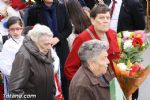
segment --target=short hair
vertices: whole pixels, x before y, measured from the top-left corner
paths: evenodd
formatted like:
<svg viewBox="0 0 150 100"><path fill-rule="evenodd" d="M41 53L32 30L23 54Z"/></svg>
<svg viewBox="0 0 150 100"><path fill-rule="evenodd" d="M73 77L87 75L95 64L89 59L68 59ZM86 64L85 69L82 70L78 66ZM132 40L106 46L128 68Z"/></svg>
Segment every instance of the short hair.
<svg viewBox="0 0 150 100"><path fill-rule="evenodd" d="M44 25L38 24L37 24L32 28L34 29L29 30L28 34L26 35L28 36L32 39L31 40L37 43L38 41L41 36L46 36L44 35L48 36L53 37L53 34L49 27Z"/></svg>
<svg viewBox="0 0 150 100"><path fill-rule="evenodd" d="M90 17L95 19L96 18L97 14L101 14L105 13L110 12L110 8L105 4L97 3L99 4L97 4L91 9L90 13Z"/></svg>
<svg viewBox="0 0 150 100"><path fill-rule="evenodd" d="M6 28L8 28L12 25L18 23L22 28L23 24L23 23L20 17L14 16L13 16L9 18L6 25Z"/></svg>
<svg viewBox="0 0 150 100"><path fill-rule="evenodd" d="M101 52L101 51L106 50L109 48L108 43L104 41L99 41L101 40L93 39L95 40L91 40L83 43L80 47L78 53L79 59L80 57L81 62L86 62L90 59L91 60L95 60Z"/></svg>

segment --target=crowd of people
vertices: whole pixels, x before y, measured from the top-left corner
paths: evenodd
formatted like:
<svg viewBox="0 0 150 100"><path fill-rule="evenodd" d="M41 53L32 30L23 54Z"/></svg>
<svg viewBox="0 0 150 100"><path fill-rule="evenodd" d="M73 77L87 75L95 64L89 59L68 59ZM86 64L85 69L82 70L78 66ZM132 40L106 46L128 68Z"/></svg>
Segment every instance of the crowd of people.
<svg viewBox="0 0 150 100"><path fill-rule="evenodd" d="M22 99L24 99L26 95L34 95L36 96L27 99L46 100L110 100L109 82L115 77L112 61L120 58L120 51L117 40L117 32L129 30L131 31L138 30L145 30L145 9L140 0L58 0L33 0L35 1L32 5L28 5L23 9L18 9L12 6L12 0L0 0L0 69L4 86L4 94L2 98L5 100L10 100L14 98L17 100L21 99L16 96L20 94ZM138 96L138 89L132 96L132 100L137 100Z"/></svg>

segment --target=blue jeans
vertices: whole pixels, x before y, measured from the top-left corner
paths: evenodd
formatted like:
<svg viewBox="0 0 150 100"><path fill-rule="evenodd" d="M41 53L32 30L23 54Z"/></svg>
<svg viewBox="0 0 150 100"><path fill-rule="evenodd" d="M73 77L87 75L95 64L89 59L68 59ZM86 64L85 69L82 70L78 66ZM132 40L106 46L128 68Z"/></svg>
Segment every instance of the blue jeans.
<svg viewBox="0 0 150 100"><path fill-rule="evenodd" d="M9 76L3 75L4 83L4 100L11 100L8 98L6 97L10 94L9 91Z"/></svg>

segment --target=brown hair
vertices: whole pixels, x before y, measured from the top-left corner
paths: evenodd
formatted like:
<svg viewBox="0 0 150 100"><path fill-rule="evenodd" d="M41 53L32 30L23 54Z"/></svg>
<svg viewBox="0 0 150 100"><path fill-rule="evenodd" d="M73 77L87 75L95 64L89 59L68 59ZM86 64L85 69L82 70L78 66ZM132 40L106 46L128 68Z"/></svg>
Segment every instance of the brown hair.
<svg viewBox="0 0 150 100"><path fill-rule="evenodd" d="M13 16L9 18L6 25L6 28L8 28L12 25L17 23L21 26L23 26L23 23L20 17Z"/></svg>
<svg viewBox="0 0 150 100"><path fill-rule="evenodd" d="M82 7L78 0L69 0L67 1L66 2L66 7L71 21L75 28L75 33L78 34L80 33L91 25L91 23L90 19L87 15L82 8Z"/></svg>
<svg viewBox="0 0 150 100"><path fill-rule="evenodd" d="M97 4L91 9L90 14L91 19L92 18L96 18L97 14L105 13L110 12L110 8L105 4L97 3L99 4Z"/></svg>

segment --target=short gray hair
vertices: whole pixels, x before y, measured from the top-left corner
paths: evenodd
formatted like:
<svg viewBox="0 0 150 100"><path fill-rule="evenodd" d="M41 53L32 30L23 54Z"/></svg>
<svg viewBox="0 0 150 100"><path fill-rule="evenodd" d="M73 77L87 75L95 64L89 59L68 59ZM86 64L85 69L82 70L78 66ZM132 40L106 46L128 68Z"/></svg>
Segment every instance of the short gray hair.
<svg viewBox="0 0 150 100"><path fill-rule="evenodd" d="M48 35L47 36L53 37L53 34L49 27L45 26L46 25L37 24L33 27L34 28L30 30L27 35L28 36L35 42L37 43L39 38L42 36Z"/></svg>
<svg viewBox="0 0 150 100"><path fill-rule="evenodd" d="M78 53L79 59L80 57L81 62L87 62L89 59L94 60L96 59L99 54L100 54L102 50L108 50L109 46L107 42L94 39L95 40L91 40L83 43L80 47Z"/></svg>

